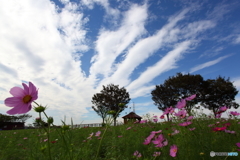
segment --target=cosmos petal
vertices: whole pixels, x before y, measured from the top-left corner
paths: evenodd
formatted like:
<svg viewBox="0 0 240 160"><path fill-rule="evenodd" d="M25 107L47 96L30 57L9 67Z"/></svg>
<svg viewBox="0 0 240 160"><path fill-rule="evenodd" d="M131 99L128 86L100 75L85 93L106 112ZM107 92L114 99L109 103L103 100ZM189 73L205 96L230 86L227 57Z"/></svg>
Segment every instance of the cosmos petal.
<svg viewBox="0 0 240 160"><path fill-rule="evenodd" d="M19 97L23 98L25 94L24 90L22 88L18 87L13 87L10 91L11 94L15 97Z"/></svg>
<svg viewBox="0 0 240 160"><path fill-rule="evenodd" d="M34 94L37 90L35 86L30 82L29 83L29 93L30 95Z"/></svg>
<svg viewBox="0 0 240 160"><path fill-rule="evenodd" d="M196 94L193 95L189 97L185 98L185 100L189 101L195 98L196 96Z"/></svg>
<svg viewBox="0 0 240 160"><path fill-rule="evenodd" d="M18 114L19 112L20 109L21 111L21 106L24 104L18 104L18 105L6 112L11 115Z"/></svg>
<svg viewBox="0 0 240 160"><path fill-rule="evenodd" d="M4 102L6 106L10 107L14 107L18 105L19 104L23 104L22 99L23 98L15 97L9 97L11 98L6 98Z"/></svg>
<svg viewBox="0 0 240 160"><path fill-rule="evenodd" d="M185 107L186 106L186 102L185 99L183 99L177 103L176 108L181 109Z"/></svg>
<svg viewBox="0 0 240 160"><path fill-rule="evenodd" d="M23 87L24 87L24 91L26 95L29 95L29 87L24 83L22 83Z"/></svg>
<svg viewBox="0 0 240 160"><path fill-rule="evenodd" d="M28 104L24 104L24 106L23 104L19 110L18 114L22 114L26 113L30 111L32 107L31 108L31 103L30 105Z"/></svg>

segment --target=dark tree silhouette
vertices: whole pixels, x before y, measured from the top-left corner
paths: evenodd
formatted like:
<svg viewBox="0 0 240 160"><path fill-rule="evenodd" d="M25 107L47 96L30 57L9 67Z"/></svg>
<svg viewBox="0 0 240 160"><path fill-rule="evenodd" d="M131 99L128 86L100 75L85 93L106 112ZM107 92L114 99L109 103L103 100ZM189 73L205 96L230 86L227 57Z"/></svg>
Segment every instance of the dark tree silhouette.
<svg viewBox="0 0 240 160"><path fill-rule="evenodd" d="M24 122L28 119L32 117L31 115L27 114L25 114L17 116L13 116L5 115L0 113L0 127L3 127L6 121L7 122Z"/></svg>
<svg viewBox="0 0 240 160"><path fill-rule="evenodd" d="M230 78L226 79L223 77L220 76L215 79L209 79L205 81L205 86L202 91L203 98L201 104L204 107L208 109L212 110L216 118L217 112L219 112L220 107L225 106L229 108L229 109L232 107L236 109L239 107L239 103L238 105L235 101L235 97L238 93L237 89L236 88L230 80Z"/></svg>
<svg viewBox="0 0 240 160"><path fill-rule="evenodd" d="M105 87L103 84L103 88L100 93L95 94L92 98L92 102L95 106L91 107L97 112L97 114L103 118L103 120L104 120L108 111L115 111L115 113L111 115L113 115L114 122L114 126L116 126L116 119L122 111L126 108L127 108L126 104L128 104L131 99L129 98L129 94L124 87L120 88L119 87L118 85L110 84ZM119 105L120 103L125 105Z"/></svg>
<svg viewBox="0 0 240 160"><path fill-rule="evenodd" d="M195 94L198 96L192 100L187 102L187 104L185 108L188 114L191 115L191 111L195 106L195 105L199 103L203 97L202 92L202 90L206 84L205 85L204 80L202 76L198 74L196 75L187 74L183 75L182 73L177 73L177 75L172 77L170 77L163 83L168 87L170 87L176 90L175 94L178 98L178 102L180 100L188 97Z"/></svg>
<svg viewBox="0 0 240 160"><path fill-rule="evenodd" d="M102 104L103 96L105 95L97 93L98 94L94 95L94 100L92 100L92 103L94 103L96 107L92 106L93 110L101 117L102 117L102 122L103 120L102 124L104 125L105 123L105 119L107 115L110 110L108 107L104 106L102 106Z"/></svg>
<svg viewBox="0 0 240 160"><path fill-rule="evenodd" d="M189 73L184 75L181 73L177 73L177 75L175 76L170 77L162 84L156 87L152 92L152 99L155 103L154 104L158 106L159 109L163 111L167 108L171 106L174 107L177 103L180 100L188 97L195 94L197 95L196 98L191 101L187 101L187 105L185 108L189 115L191 115L191 111L194 106L199 102L201 101L202 97L202 92L201 92L204 85L204 81L201 75L190 75Z"/></svg>
<svg viewBox="0 0 240 160"><path fill-rule="evenodd" d="M28 114L24 114L17 116L12 116L1 114L0 115L0 122L24 122L28 119L32 117L32 116Z"/></svg>
<svg viewBox="0 0 240 160"><path fill-rule="evenodd" d="M158 106L158 109L163 111L164 112L167 107L168 109L168 107L176 105L176 104L178 100L178 96L177 98L176 92L177 90L172 88L172 87L169 86L167 87L163 84L159 85L156 85L156 89L151 92L152 96L152 100L154 101L154 105ZM167 115L168 122L169 120L169 114L165 114Z"/></svg>

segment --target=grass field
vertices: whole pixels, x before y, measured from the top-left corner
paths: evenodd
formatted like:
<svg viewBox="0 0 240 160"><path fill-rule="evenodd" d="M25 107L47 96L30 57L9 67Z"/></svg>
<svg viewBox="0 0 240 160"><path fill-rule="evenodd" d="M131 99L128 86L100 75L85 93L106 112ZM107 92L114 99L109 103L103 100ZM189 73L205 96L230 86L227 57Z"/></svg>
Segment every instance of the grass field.
<svg viewBox="0 0 240 160"><path fill-rule="evenodd" d="M172 122L154 122L149 119L147 123L134 123L118 126L79 128L71 128L71 126L65 126L61 128L32 129L3 131L0 132L0 160L46 160L50 159L55 160L99 160L103 159L110 160L124 160L137 159L148 160L157 159L166 160L171 159L186 160L233 159L240 159L240 155L236 156L220 156L210 157L210 152L235 152L239 153L238 149L240 149L236 144L240 142L240 122L238 118L222 119L214 119L202 114L195 114L193 120L179 119L173 119ZM178 125L185 123L185 126ZM153 131L158 131L154 135ZM177 148L171 148L175 145Z"/></svg>

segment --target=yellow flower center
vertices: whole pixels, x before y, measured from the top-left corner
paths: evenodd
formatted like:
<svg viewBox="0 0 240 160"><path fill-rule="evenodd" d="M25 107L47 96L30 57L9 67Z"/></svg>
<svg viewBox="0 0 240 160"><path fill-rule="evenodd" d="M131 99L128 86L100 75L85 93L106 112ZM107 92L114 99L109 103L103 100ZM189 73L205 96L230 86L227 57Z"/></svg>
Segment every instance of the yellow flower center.
<svg viewBox="0 0 240 160"><path fill-rule="evenodd" d="M177 149L173 149L173 152L177 152Z"/></svg>
<svg viewBox="0 0 240 160"><path fill-rule="evenodd" d="M23 102L26 103L30 102L32 98L30 95L26 95L23 99Z"/></svg>

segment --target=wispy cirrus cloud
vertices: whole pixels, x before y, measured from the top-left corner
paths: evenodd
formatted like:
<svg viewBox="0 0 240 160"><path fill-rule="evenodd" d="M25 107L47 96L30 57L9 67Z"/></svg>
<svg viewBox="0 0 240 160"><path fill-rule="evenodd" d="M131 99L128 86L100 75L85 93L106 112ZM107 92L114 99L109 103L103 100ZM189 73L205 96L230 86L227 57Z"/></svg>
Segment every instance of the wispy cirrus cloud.
<svg viewBox="0 0 240 160"><path fill-rule="evenodd" d="M198 57L201 57L199 58L206 57L212 57L216 56L221 53L221 51L225 48L221 46L215 46L210 49L206 51Z"/></svg>
<svg viewBox="0 0 240 160"><path fill-rule="evenodd" d="M129 85L128 84L127 89L134 93L134 90L138 90L139 88L152 80L160 74L167 71L177 67L176 64L177 61L182 57L182 53L184 52L190 47L191 43L190 41L184 41L175 47L172 51L168 52L166 56L165 56L153 66L149 67L135 80ZM136 96L139 96L139 94L136 94ZM148 88L151 89L152 89L152 87ZM146 94L146 92L142 93L145 94Z"/></svg>
<svg viewBox="0 0 240 160"><path fill-rule="evenodd" d="M170 17L167 24L160 29L153 35L145 38L141 38L127 50L126 55L122 61L116 65L116 68L112 68L110 64L108 63L106 68L106 64L100 66L105 68L108 73L114 73L112 74L105 74L105 78L99 83L99 87L104 84L111 83L113 82L122 86L127 86L128 91L131 93L132 97L144 96L147 93L154 87L146 85L150 82L156 77L163 73L172 69L176 68L176 62L180 60L182 56L193 44L196 45L198 35L208 29L215 27L215 23L211 21L207 20L198 21L187 24L182 29L182 25L177 25L180 21L184 19L186 14L188 13L189 9L185 9L175 15ZM138 66L145 61L154 53L158 50L167 46L174 48L168 52L165 57L156 64L150 67L145 71L135 80L131 81L129 77ZM103 56L106 60L105 61L109 60L109 54L104 52ZM177 41L185 39L182 43ZM100 61L98 57L96 63ZM117 55L112 57L115 59ZM100 71L100 67L95 67L98 68ZM177 42L180 45L176 45Z"/></svg>
<svg viewBox="0 0 240 160"><path fill-rule="evenodd" d="M237 35L234 41L235 44L240 44L240 34L238 35Z"/></svg>
<svg viewBox="0 0 240 160"><path fill-rule="evenodd" d="M230 56L232 55L225 55L227 56L223 56L211 61L209 61L205 63L198 65L190 69L190 73L192 73L208 67L209 67L218 63Z"/></svg>
<svg viewBox="0 0 240 160"><path fill-rule="evenodd" d="M179 33L177 29L176 32L171 32L173 31L175 26L180 20L184 18L184 16L188 11L189 10L185 9L177 15L173 17L170 17L168 23L161 29L157 31L154 35L144 38L140 39L133 45L128 50L125 57L124 56L124 60L117 65L117 69L116 70L112 75L107 77L108 78L103 79L101 83L105 83L113 81L121 85L128 85L130 82L129 76L131 75L135 68L145 61L146 59L159 49L162 45L166 43L170 43L172 41L176 41L176 38L173 38ZM170 33L172 36L167 37Z"/></svg>
<svg viewBox="0 0 240 160"><path fill-rule="evenodd" d="M141 6L137 5L133 5L130 9L130 10L125 13L124 16L123 20L120 26L116 31L112 31L105 29L101 30L101 31L96 42L96 48L97 54L91 59L92 65L90 69L90 76L88 77L95 79L98 74L104 75L104 77L109 77L114 71L114 67L113 65L117 57L121 55L135 40L142 36L146 32L144 26L145 23L147 18L147 6L146 4Z"/></svg>

